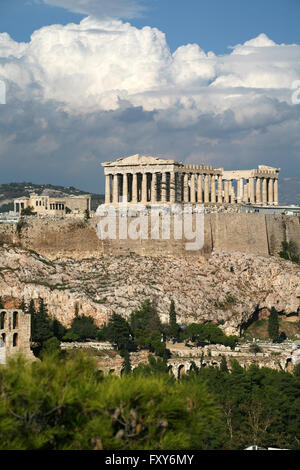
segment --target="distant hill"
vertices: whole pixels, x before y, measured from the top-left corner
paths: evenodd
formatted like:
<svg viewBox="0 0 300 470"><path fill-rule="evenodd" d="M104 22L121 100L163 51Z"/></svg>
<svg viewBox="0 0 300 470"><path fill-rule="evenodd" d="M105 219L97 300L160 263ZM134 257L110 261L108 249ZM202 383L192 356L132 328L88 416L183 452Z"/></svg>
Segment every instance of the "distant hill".
<svg viewBox="0 0 300 470"><path fill-rule="evenodd" d="M11 182L13 183L4 184L0 185L0 213L13 210L13 200L18 197L27 196L33 191L39 195L46 195L56 197L63 197L71 195L76 195L91 194L92 199L91 204L93 211L100 203L104 202L104 195L92 193L80 190L71 186L69 187L60 186L48 184L36 184L29 182L23 182L17 183Z"/></svg>
<svg viewBox="0 0 300 470"><path fill-rule="evenodd" d="M291 177L287 178L279 178L279 205L289 205L293 204L296 205L300 205L300 177Z"/></svg>

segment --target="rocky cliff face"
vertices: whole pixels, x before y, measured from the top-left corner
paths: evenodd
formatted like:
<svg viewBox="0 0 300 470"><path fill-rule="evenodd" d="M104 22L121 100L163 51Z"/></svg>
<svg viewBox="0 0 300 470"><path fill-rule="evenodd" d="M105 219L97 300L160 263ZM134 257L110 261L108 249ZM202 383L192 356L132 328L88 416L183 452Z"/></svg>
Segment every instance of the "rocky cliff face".
<svg viewBox="0 0 300 470"><path fill-rule="evenodd" d="M99 326L107 321L113 311L126 317L147 298L155 300L162 320L167 323L170 301L174 298L179 322L188 323L195 321L210 321L221 322L226 334L237 334L240 327L273 306L284 315L297 316L300 312L300 266L276 257L266 257L240 253L213 252L207 260L201 257L144 257L134 254L127 256L100 256L81 260L70 258L62 258L51 261L35 252L4 243L0 248L0 295L8 308L17 306L23 297L26 303L41 296L48 305L49 313L56 317L66 325L70 325L77 302L80 314L92 315Z"/></svg>

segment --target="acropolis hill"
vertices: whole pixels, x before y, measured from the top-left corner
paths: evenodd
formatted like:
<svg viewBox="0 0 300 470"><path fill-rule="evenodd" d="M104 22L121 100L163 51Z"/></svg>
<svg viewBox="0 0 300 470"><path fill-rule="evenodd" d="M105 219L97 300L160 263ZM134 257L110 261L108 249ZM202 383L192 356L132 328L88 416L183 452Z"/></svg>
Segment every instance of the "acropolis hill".
<svg viewBox="0 0 300 470"><path fill-rule="evenodd" d="M103 164L106 178L106 200L90 218L40 215L21 218L19 223L0 223L0 292L8 308L15 308L24 296L25 301L42 296L48 304L49 311L68 326L74 314L74 306L78 303L80 312L94 317L99 326L115 311L127 317L145 298L156 299L161 318L168 314L170 298L175 300L179 321L224 321L224 331L237 333L253 316L257 318L273 306L285 317L296 321L300 312L299 265L278 257L283 241L293 241L300 246L300 218L296 215L283 215L278 200L277 184L279 169L261 166L256 170L229 172L209 166L187 165L154 157L134 156ZM171 234L169 239L152 239L150 228L147 237L119 238L119 216L116 221L116 239L100 238L97 228L108 206L122 214L127 205L147 213L154 207L163 212L174 206L191 206L192 215L196 216L198 206L204 208L204 246L195 251L186 251L186 238L178 239ZM225 297L230 291L235 303L228 304ZM135 220L137 215L130 215L129 220ZM278 209L277 213L268 212Z"/></svg>

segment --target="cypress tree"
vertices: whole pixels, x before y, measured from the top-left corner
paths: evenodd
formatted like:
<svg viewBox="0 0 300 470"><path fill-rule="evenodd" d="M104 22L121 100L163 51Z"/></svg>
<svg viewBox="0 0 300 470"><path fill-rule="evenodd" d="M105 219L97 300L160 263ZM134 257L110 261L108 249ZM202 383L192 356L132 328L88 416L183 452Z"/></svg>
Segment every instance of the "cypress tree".
<svg viewBox="0 0 300 470"><path fill-rule="evenodd" d="M228 368L226 358L223 354L222 356L220 366L220 371L223 372L228 372Z"/></svg>
<svg viewBox="0 0 300 470"><path fill-rule="evenodd" d="M124 358L124 361L122 367L122 373L126 374L127 375L131 373L131 367L130 354L128 350L123 350L120 355Z"/></svg>
<svg viewBox="0 0 300 470"><path fill-rule="evenodd" d="M179 327L177 323L177 318L174 300L172 299L171 301L169 315L169 328L170 336L174 338L177 338L179 333Z"/></svg>
<svg viewBox="0 0 300 470"><path fill-rule="evenodd" d="M32 298L29 303L28 309L26 313L31 315L31 341L33 341L32 336L33 338L33 332L35 327L34 323L36 311L35 308L34 300Z"/></svg>
<svg viewBox="0 0 300 470"><path fill-rule="evenodd" d="M4 309L4 305L2 301L2 297L0 295L0 309Z"/></svg>
<svg viewBox="0 0 300 470"><path fill-rule="evenodd" d="M21 309L25 314L26 312L26 304L24 300L24 298L23 296L21 303L20 301L19 309Z"/></svg>
<svg viewBox="0 0 300 470"><path fill-rule="evenodd" d="M272 306L271 310L268 323L268 330L269 336L273 341L277 339L279 335L279 321L278 314L275 308L273 307Z"/></svg>
<svg viewBox="0 0 300 470"><path fill-rule="evenodd" d="M37 312L33 316L32 327L33 325L32 332L32 341L36 342L41 344L48 339L53 336L51 329L51 321L48 315L47 307L42 298L39 298L39 307Z"/></svg>

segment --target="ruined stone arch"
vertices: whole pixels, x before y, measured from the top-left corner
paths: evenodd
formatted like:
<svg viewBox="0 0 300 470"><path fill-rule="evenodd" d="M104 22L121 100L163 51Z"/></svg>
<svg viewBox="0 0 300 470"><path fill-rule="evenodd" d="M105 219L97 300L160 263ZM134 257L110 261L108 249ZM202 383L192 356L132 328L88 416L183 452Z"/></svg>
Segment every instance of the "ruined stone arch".
<svg viewBox="0 0 300 470"><path fill-rule="evenodd" d="M0 317L0 329L4 329L5 328L6 312L4 311L2 311Z"/></svg>
<svg viewBox="0 0 300 470"><path fill-rule="evenodd" d="M13 336L13 347L19 346L18 345L18 333L14 333Z"/></svg>
<svg viewBox="0 0 300 470"><path fill-rule="evenodd" d="M177 375L178 379L182 377L185 373L185 366L184 364L181 364L178 366L178 370Z"/></svg>
<svg viewBox="0 0 300 470"><path fill-rule="evenodd" d="M18 328L18 313L19 312L15 311L13 313L13 329Z"/></svg>

